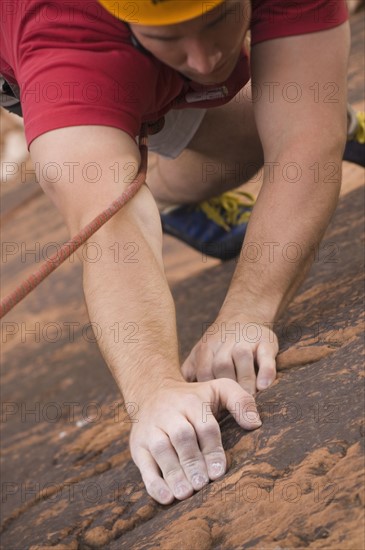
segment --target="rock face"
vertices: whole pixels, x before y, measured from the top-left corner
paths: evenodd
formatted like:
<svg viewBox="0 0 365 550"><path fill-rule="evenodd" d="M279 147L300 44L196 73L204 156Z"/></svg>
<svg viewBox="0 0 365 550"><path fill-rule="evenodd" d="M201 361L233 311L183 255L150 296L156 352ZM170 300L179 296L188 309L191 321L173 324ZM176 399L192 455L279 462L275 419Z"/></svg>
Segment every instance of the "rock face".
<svg viewBox="0 0 365 550"><path fill-rule="evenodd" d="M365 437L363 378L363 220L364 198L362 189L350 182L351 191L344 195L318 252L309 278L276 328L281 342L278 379L272 387L257 396L264 426L254 432L243 432L229 415L220 422L230 466L226 475L186 501L163 507L148 497L128 450L129 427L135 413L134 403L124 404L98 351L83 304L79 264L68 262L7 317L3 323L2 410L2 548L11 550L44 549L72 550L161 548L168 550L321 548L339 550L363 550L364 518L363 442ZM186 355L201 334L204 324L214 319L234 269L235 261L215 266L174 285L182 356ZM45 242L62 242L66 236L61 220L45 197L37 193L31 201L13 210L4 227L5 242L14 243L22 234L29 245L38 243L42 252ZM11 254L3 268L6 293L29 272L30 266ZM356 47L360 48L361 13L355 21ZM364 173L355 169L346 174L360 181Z"/></svg>

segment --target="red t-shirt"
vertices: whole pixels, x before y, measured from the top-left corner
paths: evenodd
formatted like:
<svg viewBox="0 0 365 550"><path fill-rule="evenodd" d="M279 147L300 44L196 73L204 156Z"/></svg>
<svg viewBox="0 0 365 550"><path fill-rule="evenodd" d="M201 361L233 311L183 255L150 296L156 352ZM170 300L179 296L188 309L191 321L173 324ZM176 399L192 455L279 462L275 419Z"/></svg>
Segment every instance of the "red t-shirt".
<svg viewBox="0 0 365 550"><path fill-rule="evenodd" d="M122 129L134 138L139 132L141 122L156 120L172 108L197 107L213 107L228 102L250 79L249 59L244 50L230 78L219 86L227 87L228 93L225 98L185 104L184 99L189 92L206 90L207 88L187 80L152 56L136 49L132 42L128 27L110 14L95 0L8 0L1 3L1 39L0 72L9 82L18 84L21 92L21 101L28 145L39 135L57 128L80 125L105 125ZM275 38L330 29L345 22L348 17L345 0L252 0L251 39L253 44Z"/></svg>

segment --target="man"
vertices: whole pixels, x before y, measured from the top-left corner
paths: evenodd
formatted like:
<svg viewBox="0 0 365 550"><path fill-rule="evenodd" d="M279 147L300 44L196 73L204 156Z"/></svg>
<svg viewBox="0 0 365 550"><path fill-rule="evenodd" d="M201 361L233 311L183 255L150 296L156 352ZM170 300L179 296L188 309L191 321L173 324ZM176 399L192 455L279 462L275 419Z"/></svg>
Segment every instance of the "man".
<svg viewBox="0 0 365 550"><path fill-rule="evenodd" d="M140 158L135 139L144 120L163 129L151 137L151 149L158 154L141 191L116 215L92 237L104 252L99 263L84 263L84 287L90 318L102 328L100 348L126 401L138 404L138 422L134 423L129 446L150 496L166 505L176 498L183 500L225 472L226 460L215 415L220 407L230 411L244 430L261 426L254 399L255 391L267 388L274 380L278 342L272 326L306 275L313 260L313 249L319 242L335 209L341 184L340 169L346 138L346 85L349 33L345 3L315 0L297 4L274 0L212 0L208 2L162 0L124 1L78 2L30 0L26 3L9 1L3 19L4 48L0 72L13 92L19 85L27 139L33 161L38 163L42 186L61 211L72 236L126 189L138 170ZM165 228L195 246L220 244L222 258L232 242L235 254L246 226L242 221L247 209L235 201L233 209L239 214L226 231L225 209L215 202L217 213L204 220L205 227L222 228L211 241L194 233L196 211L187 206L207 200L249 179L264 164L264 181L244 239L261 249L261 261L251 263L244 253L238 257L236 272L215 323L233 332L224 342L219 333L202 337L180 370L173 300L165 278L161 250L162 235L158 204ZM138 243L138 263L116 263L111 245L118 241ZM138 325L138 343L114 342L113 324L132 322ZM281 253L287 244L295 242L301 253L294 262ZM252 92L248 54L243 44L250 27L252 39L251 62ZM221 167L237 167L241 180L222 176ZM235 342L236 324L243 328L241 341ZM52 166L62 167L61 176L52 172ZM92 167L100 177L87 173ZM280 252L273 255L272 242Z"/></svg>

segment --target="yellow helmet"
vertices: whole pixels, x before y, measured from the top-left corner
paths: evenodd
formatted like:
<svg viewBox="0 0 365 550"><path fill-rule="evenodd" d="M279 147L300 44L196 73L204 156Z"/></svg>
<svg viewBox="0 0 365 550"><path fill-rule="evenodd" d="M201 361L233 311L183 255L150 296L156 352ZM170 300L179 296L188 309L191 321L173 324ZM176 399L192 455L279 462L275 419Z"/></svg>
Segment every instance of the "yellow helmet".
<svg viewBox="0 0 365 550"><path fill-rule="evenodd" d="M171 25L189 20L205 14L224 2L226 0L136 0L132 1L126 0L98 0L112 15L129 23L154 26Z"/></svg>

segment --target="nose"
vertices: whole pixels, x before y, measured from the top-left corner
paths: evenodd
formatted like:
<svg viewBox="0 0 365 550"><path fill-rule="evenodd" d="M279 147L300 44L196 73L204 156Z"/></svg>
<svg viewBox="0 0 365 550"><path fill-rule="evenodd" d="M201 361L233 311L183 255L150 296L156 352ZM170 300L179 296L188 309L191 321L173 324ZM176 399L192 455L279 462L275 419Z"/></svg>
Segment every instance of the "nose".
<svg viewBox="0 0 365 550"><path fill-rule="evenodd" d="M188 68L201 75L208 75L213 72L216 67L222 59L222 53L214 44L195 39L192 39L186 42L186 64Z"/></svg>

